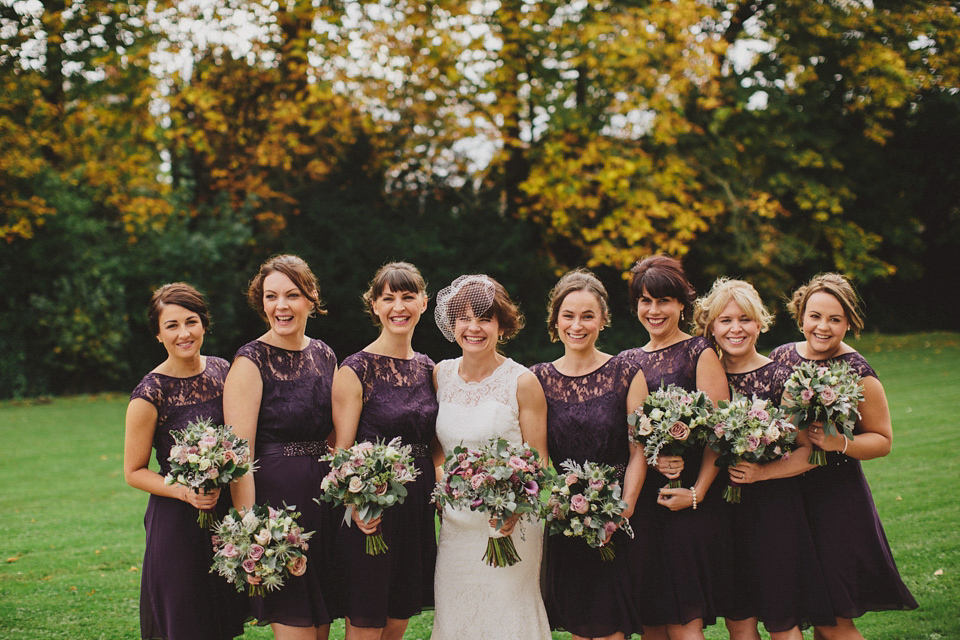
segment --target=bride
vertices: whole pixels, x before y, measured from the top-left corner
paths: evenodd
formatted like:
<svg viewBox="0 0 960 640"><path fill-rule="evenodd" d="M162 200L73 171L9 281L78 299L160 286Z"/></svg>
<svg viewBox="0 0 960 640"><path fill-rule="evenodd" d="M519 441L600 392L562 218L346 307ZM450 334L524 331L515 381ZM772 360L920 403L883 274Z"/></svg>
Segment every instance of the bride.
<svg viewBox="0 0 960 640"><path fill-rule="evenodd" d="M462 357L438 363L434 372L439 408L435 432L446 455L456 446L480 447L496 436L517 444L525 442L536 450L546 465L546 401L538 380L528 369L497 352L497 345L513 336L521 329L524 321L502 285L484 275L464 275L438 293L435 314L437 325L449 341L456 341L463 351ZM491 567L483 559L488 537L495 533L486 514L447 507L443 511L435 575L435 618L432 639L521 640L549 639L551 635L539 585L543 530L540 520L511 518L500 530L499 535L512 535L521 561L510 567Z"/></svg>

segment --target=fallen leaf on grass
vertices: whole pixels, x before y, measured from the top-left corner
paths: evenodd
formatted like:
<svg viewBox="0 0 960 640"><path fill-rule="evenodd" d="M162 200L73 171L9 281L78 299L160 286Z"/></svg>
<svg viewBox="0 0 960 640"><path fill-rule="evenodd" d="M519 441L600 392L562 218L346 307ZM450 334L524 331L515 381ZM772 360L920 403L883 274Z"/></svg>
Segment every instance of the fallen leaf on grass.
<svg viewBox="0 0 960 640"><path fill-rule="evenodd" d="M19 558L23 555L20 553L18 553L14 556L8 557L6 560L7 563L13 563L19 560Z"/></svg>
<svg viewBox="0 0 960 640"><path fill-rule="evenodd" d="M896 498L896 501L902 501L902 497L898 495Z"/></svg>
<svg viewBox="0 0 960 640"><path fill-rule="evenodd" d="M944 572L942 568L936 570L933 575L938 576L944 575L943 574Z"/></svg>
<svg viewBox="0 0 960 640"><path fill-rule="evenodd" d="M129 572L137 572L139 571L138 567L134 566L131 566L128 571Z"/></svg>

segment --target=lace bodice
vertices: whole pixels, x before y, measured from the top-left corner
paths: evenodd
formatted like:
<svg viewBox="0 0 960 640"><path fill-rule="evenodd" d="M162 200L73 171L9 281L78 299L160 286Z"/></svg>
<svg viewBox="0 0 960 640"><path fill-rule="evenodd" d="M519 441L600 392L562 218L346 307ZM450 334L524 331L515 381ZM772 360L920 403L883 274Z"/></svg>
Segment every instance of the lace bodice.
<svg viewBox="0 0 960 640"><path fill-rule="evenodd" d="M461 358L443 361L436 366L438 410L437 436L446 454L461 444L470 447L484 446L491 438L502 437L513 443L521 443L523 439L519 424L519 410L517 398L518 378L529 370L508 358L487 378L479 382L465 382L458 373Z"/></svg>
<svg viewBox="0 0 960 640"><path fill-rule="evenodd" d="M658 350L649 352L639 348L623 351L620 355L638 363L643 370L649 391L653 392L663 386L674 384L688 391L696 390L696 374L698 360L704 351L711 348L709 341L699 335Z"/></svg>
<svg viewBox="0 0 960 640"><path fill-rule="evenodd" d="M843 354L828 359L828 361L846 361L861 378L868 377L878 378L877 373L867 361L859 352L855 351ZM802 357L797 350L797 343L787 343L776 348L770 353L769 357L790 367L791 369L803 361L812 359Z"/></svg>
<svg viewBox="0 0 960 640"><path fill-rule="evenodd" d="M188 423L199 418L210 418L217 426L224 423L222 405L223 386L229 366L228 362L221 358L207 356L204 371L197 375L185 378L178 378L155 373L148 373L132 392L131 399L139 398L151 403L157 408L158 416L153 442L161 474L165 475L171 468L167 459L174 442L171 432L185 428Z"/></svg>
<svg viewBox="0 0 960 640"><path fill-rule="evenodd" d="M355 438L359 442L380 439L388 440L399 435L404 444L429 444L434 436L438 406L432 383L433 362L428 356L418 353L408 360L361 351L346 358L341 365L353 370L360 380L363 388L363 405Z"/></svg>
<svg viewBox="0 0 960 640"><path fill-rule="evenodd" d="M336 357L331 348L321 341L313 339L302 351L287 350L256 340L241 347L235 356L249 358L258 367L263 383L263 389L258 419L256 444L325 440L333 428L331 409L331 387L333 374L336 368Z"/></svg>
<svg viewBox="0 0 960 640"><path fill-rule="evenodd" d="M593 372L580 376L568 376L560 373L552 363L540 363L530 369L539 378L545 394L548 408L547 420L548 448L556 465L569 458L579 463L588 461L599 462L615 466L625 464L629 457L626 421L626 398L631 382L640 371L638 363L621 356L615 356Z"/></svg>
<svg viewBox="0 0 960 640"><path fill-rule="evenodd" d="M755 370L744 373L728 373L727 378L732 391L750 397L755 396L779 405L783 395L785 383L791 372L791 368L783 363L773 361Z"/></svg>

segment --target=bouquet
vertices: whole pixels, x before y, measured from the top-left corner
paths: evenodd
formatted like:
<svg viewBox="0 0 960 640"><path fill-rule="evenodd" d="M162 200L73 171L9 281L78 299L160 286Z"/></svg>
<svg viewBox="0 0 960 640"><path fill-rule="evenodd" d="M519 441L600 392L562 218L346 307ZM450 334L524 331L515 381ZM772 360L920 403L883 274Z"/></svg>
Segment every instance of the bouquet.
<svg viewBox="0 0 960 640"><path fill-rule="evenodd" d="M539 490L545 476L537 453L526 445L512 445L502 438L495 438L479 450L458 446L447 457L444 464L445 478L435 488L433 494L434 502L440 506L448 505L487 513L497 519L497 528L502 527L506 520L515 515L540 513ZM510 536L501 537L498 531L491 528L484 558L488 565L496 567L512 566L521 560Z"/></svg>
<svg viewBox="0 0 960 640"><path fill-rule="evenodd" d="M571 460L567 460L560 465L566 472L556 478L544 511L544 517L549 535L561 534L568 537L581 537L590 547L599 548L602 560L607 561L615 559L615 550L612 542L604 545L606 538L620 526L632 539L634 534L628 520L620 515L628 504L621 499L621 487L614 468L603 464L588 462L581 466Z"/></svg>
<svg viewBox="0 0 960 640"><path fill-rule="evenodd" d="M247 440L236 436L230 426L215 426L210 418L198 418L193 422L189 422L186 428L172 432L175 443L170 450L168 459L171 463L171 471L163 478L166 485L178 483L193 489L197 494L202 490L214 489L225 486L254 469ZM215 521L214 513L200 510L197 521L202 527L209 528Z"/></svg>
<svg viewBox="0 0 960 640"><path fill-rule="evenodd" d="M719 454L716 465L722 467L734 466L742 460L759 463L788 457L795 448L797 428L787 420L785 412L768 401L754 397L750 398L734 392L730 401L721 401L712 414L709 425L713 430L707 432L707 444ZM741 487L731 480L723 493L723 498L732 503L740 503Z"/></svg>
<svg viewBox="0 0 960 640"><path fill-rule="evenodd" d="M863 399L863 389L858 375L847 362L839 361L826 362L804 361L795 367L785 385L784 407L799 429L805 429L815 422L823 422L825 435L832 436L841 433L849 440L853 440L853 429L860 414L858 406ZM819 466L826 465L826 453L815 445L808 462Z"/></svg>
<svg viewBox="0 0 960 640"><path fill-rule="evenodd" d="M649 394L642 405L628 415L629 437L631 441L643 446L646 459L649 465L656 466L659 455L682 455L685 449L696 441L706 439L705 427L713 407L711 401L703 391L689 392L672 384ZM680 488L681 480L677 478L670 481L670 488Z"/></svg>
<svg viewBox="0 0 960 640"><path fill-rule="evenodd" d="M308 541L315 532L303 532L296 522L300 515L291 505L279 510L263 505L254 505L242 514L232 507L222 521L216 525L212 539L214 554L211 572L215 571L242 592L247 584L250 596L261 596L282 587L287 575L300 576L306 572ZM246 581L247 576L260 578L260 584L251 584Z"/></svg>
<svg viewBox="0 0 960 640"><path fill-rule="evenodd" d="M385 509L395 504L402 504L408 492L404 485L414 480L420 471L415 467L410 445L402 446L399 436L386 443L379 440L375 443L361 442L347 449L340 449L320 459L331 461L332 470L321 482L321 499L339 505L347 505L347 511L344 520L349 526L351 517L351 509L356 509L358 516L366 522L379 518ZM365 549L368 555L378 555L387 552L388 548L380 530L366 537Z"/></svg>

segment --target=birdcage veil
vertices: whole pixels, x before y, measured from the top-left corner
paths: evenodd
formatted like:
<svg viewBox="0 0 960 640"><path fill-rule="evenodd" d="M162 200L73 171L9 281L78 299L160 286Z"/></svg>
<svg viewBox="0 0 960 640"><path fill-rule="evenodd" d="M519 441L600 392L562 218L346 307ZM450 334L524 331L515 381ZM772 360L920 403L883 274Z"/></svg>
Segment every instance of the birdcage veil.
<svg viewBox="0 0 960 640"><path fill-rule="evenodd" d="M496 288L493 282L486 276L481 274L459 276L450 285L437 293L434 314L436 324L448 341L454 342L456 338L454 329L457 318L462 316L468 311L472 311L475 316L480 316L484 314L493 306Z"/></svg>

